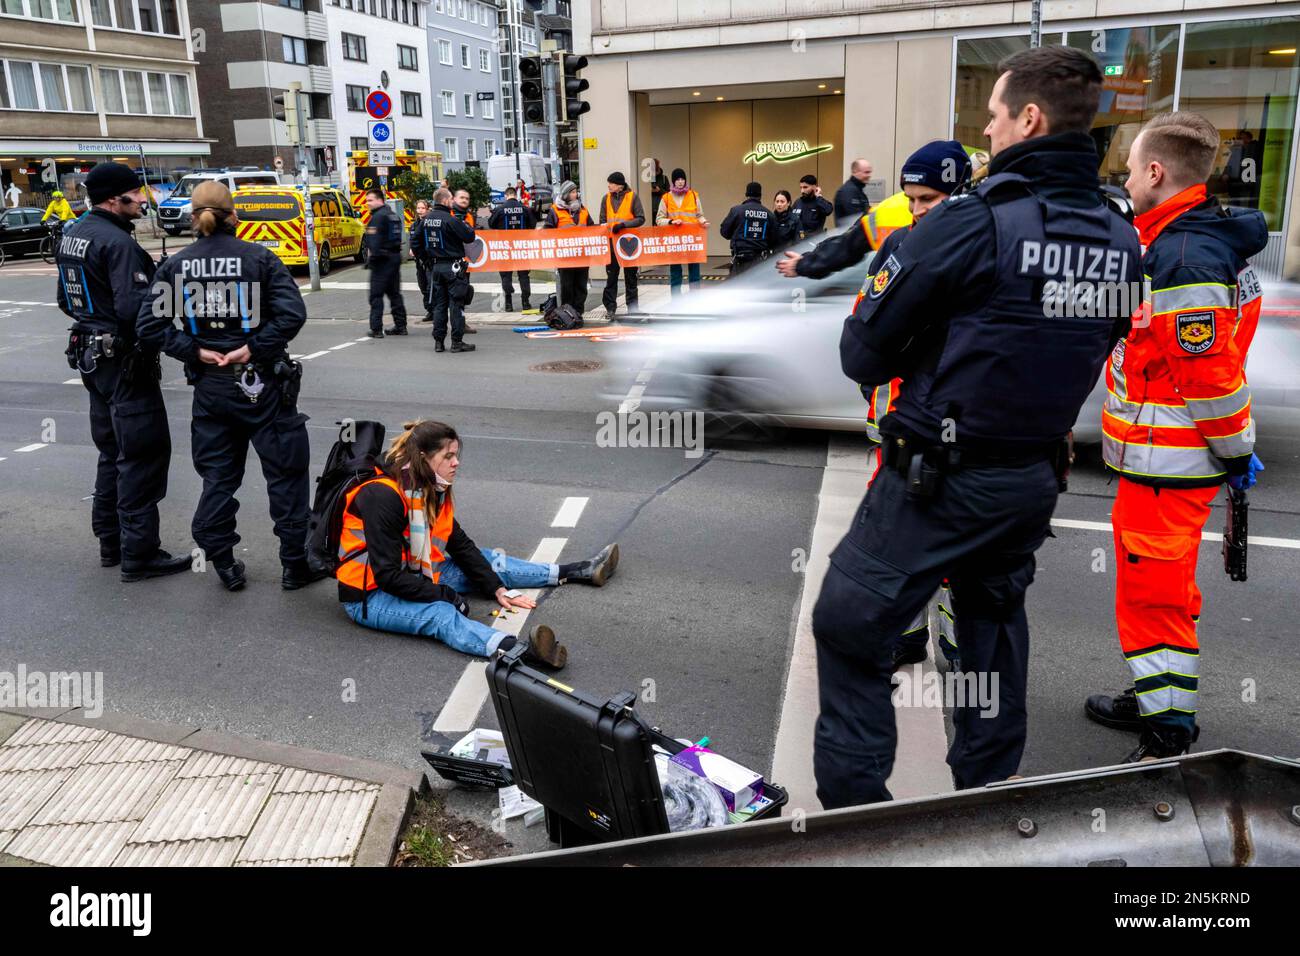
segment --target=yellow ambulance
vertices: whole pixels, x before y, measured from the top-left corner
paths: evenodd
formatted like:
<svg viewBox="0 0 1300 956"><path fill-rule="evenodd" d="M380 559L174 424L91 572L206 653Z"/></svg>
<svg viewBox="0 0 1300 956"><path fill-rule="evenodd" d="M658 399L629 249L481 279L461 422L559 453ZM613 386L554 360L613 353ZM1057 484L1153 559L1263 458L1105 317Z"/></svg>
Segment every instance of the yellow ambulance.
<svg viewBox="0 0 1300 956"><path fill-rule="evenodd" d="M269 247L289 267L308 265L303 190L288 186L250 186L236 189L232 195L238 219L237 234L239 238ZM360 263L365 261L366 253L363 241L364 223L342 190L326 185L310 185L309 191L314 221L314 235L320 274L327 275L333 260L350 256Z"/></svg>

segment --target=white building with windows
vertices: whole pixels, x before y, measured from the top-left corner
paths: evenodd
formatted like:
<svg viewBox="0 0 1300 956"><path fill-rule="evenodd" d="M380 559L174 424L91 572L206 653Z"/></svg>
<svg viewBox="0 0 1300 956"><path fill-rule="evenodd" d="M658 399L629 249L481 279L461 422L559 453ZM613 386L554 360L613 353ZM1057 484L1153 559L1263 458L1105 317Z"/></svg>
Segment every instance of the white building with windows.
<svg viewBox="0 0 1300 956"><path fill-rule="evenodd" d="M79 184L94 163L111 158L162 173L205 164L212 144L205 136L196 91L195 56L185 0L0 0L0 191L16 184L26 203L45 205L52 190L62 189L75 200L80 198Z"/></svg>
<svg viewBox="0 0 1300 956"><path fill-rule="evenodd" d="M438 150L433 128L438 104L431 99L430 68L426 32L433 5L427 0L326 0L324 7L328 29L328 56L334 83L333 112L337 133L337 167L346 168L347 152L366 149L370 117L365 108L366 97L374 90L382 89L393 101L390 117L395 127L395 149Z"/></svg>
<svg viewBox="0 0 1300 956"><path fill-rule="evenodd" d="M487 158L505 149L502 122L500 68L497 39L497 9L495 4L476 0L433 0L429 6L427 42L436 134L436 149L442 153L445 170L463 169L467 163L485 163Z"/></svg>

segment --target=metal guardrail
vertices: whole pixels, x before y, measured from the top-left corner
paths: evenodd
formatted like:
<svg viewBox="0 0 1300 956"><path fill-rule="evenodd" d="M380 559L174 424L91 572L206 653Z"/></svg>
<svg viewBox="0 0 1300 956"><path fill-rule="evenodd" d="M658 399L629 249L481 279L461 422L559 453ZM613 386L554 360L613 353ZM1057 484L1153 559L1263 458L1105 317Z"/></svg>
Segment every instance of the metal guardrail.
<svg viewBox="0 0 1300 956"><path fill-rule="evenodd" d="M481 866L984 866L1300 866L1300 761L1223 749L1169 760L1029 778L945 795L800 815L710 830L643 838L585 848L535 853L475 864Z"/></svg>

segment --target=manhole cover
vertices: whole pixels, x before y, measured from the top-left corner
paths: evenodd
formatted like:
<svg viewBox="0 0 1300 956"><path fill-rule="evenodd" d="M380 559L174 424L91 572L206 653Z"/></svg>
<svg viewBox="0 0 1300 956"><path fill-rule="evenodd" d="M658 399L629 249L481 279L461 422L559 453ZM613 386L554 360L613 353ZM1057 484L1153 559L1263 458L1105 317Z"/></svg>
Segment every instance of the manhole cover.
<svg viewBox="0 0 1300 956"><path fill-rule="evenodd" d="M576 373L595 371L602 367L602 363L597 361L577 360L561 360L537 364L530 366L530 371L541 372Z"/></svg>

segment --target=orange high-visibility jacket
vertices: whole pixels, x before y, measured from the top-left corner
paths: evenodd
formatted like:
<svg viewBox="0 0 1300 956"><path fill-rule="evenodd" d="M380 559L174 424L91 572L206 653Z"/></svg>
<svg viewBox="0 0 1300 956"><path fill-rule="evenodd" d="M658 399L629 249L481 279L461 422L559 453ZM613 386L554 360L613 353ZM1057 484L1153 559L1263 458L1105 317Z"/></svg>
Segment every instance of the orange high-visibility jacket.
<svg viewBox="0 0 1300 956"><path fill-rule="evenodd" d="M1244 470L1254 447L1250 391L1243 369L1259 319L1262 292L1259 279L1246 261L1267 243L1267 228L1262 214L1254 210L1230 210L1207 198L1204 186L1195 186L1180 193L1136 219L1145 250L1143 264L1147 288L1128 337L1118 343L1105 370L1109 395L1103 410L1103 448L1106 465L1130 480L1157 486L1205 487L1220 484L1228 474Z"/></svg>
<svg viewBox="0 0 1300 956"><path fill-rule="evenodd" d="M633 193L630 189L626 189L616 211L613 205L613 194L607 192L604 198L606 221L610 223L634 219L632 211Z"/></svg>
<svg viewBox="0 0 1300 956"><path fill-rule="evenodd" d="M554 208L558 228L578 226L587 226L592 224L591 216L585 206L581 207L576 217L566 209L556 204Z"/></svg>
<svg viewBox="0 0 1300 956"><path fill-rule="evenodd" d="M335 575L340 583L362 591L377 590L378 585L370 571L363 520L351 511L353 500L363 487L376 483L386 485L403 497L407 507L408 523L404 533L403 561L410 570L419 570L437 584L441 574L436 570L446 558L446 548L454 527L454 508L451 496L447 496L442 507L437 514L431 535L428 560L423 560L418 556L419 544L412 546L412 537L418 542L424 538L427 526L422 495L417 492L405 493L396 481L377 469L375 478L362 483L346 494L338 554L340 563Z"/></svg>
<svg viewBox="0 0 1300 956"><path fill-rule="evenodd" d="M666 210L667 219L697 220L701 217L700 206L698 195L695 190L689 189L679 198L671 192L665 193L661 200L661 207ZM620 218L630 218L630 190L629 197L625 201L628 207L628 216Z"/></svg>

